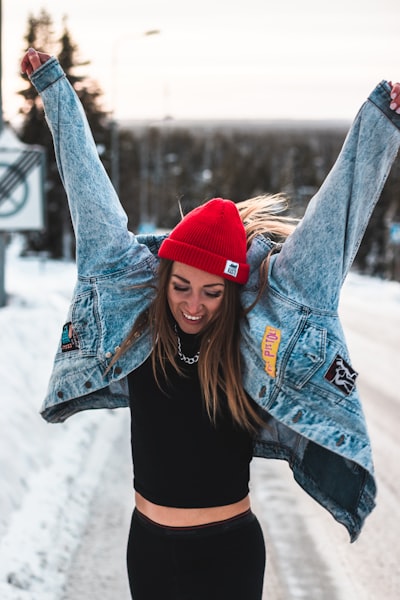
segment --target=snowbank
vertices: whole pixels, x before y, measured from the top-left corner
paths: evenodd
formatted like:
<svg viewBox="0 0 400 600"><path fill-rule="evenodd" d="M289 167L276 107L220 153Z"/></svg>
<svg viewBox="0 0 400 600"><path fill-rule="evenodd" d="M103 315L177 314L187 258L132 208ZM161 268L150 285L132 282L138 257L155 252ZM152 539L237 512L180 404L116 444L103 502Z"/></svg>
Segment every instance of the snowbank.
<svg viewBox="0 0 400 600"><path fill-rule="evenodd" d="M64 424L50 425L41 418L38 412L45 392L53 358L75 279L75 265L68 263L18 258L19 248L17 239L9 248L6 266L6 288L9 298L8 305L0 310L0 336L3 359L0 363L1 395L0 404L0 599L5 600L55 600L60 597L70 558L79 540L86 519L88 507L110 447L118 433L125 411L101 411L77 415Z"/></svg>

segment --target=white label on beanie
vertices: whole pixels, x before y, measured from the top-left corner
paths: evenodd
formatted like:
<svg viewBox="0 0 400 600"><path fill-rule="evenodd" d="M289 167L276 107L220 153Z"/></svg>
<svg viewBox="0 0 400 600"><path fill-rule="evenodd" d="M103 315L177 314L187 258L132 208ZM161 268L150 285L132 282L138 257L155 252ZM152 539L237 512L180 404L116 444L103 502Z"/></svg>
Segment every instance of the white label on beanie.
<svg viewBox="0 0 400 600"><path fill-rule="evenodd" d="M224 271L224 273L233 277L237 277L239 269L239 263L234 262L227 259Z"/></svg>

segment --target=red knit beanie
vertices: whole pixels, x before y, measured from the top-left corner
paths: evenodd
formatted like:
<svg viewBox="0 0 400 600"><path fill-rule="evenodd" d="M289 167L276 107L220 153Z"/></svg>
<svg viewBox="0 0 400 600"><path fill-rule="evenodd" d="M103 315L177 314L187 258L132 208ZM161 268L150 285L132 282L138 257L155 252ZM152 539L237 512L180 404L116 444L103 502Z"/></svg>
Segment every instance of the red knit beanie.
<svg viewBox="0 0 400 600"><path fill-rule="evenodd" d="M249 266L246 262L246 236L244 227L237 208L233 201L220 198L215 198L189 212L162 243L158 253L159 257L183 263L241 284L246 283L249 275Z"/></svg>

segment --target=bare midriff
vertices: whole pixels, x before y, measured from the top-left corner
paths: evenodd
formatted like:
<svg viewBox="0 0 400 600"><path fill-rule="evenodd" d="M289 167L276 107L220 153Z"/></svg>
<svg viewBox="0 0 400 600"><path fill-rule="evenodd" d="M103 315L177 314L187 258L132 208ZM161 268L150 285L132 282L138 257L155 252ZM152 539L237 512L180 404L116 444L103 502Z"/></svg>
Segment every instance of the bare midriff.
<svg viewBox="0 0 400 600"><path fill-rule="evenodd" d="M221 506L205 508L179 508L163 506L154 504L135 491L135 503L138 511L153 521L161 525L176 527L181 527L202 525L229 519L245 512L250 509L250 498L247 496L241 500L232 504Z"/></svg>

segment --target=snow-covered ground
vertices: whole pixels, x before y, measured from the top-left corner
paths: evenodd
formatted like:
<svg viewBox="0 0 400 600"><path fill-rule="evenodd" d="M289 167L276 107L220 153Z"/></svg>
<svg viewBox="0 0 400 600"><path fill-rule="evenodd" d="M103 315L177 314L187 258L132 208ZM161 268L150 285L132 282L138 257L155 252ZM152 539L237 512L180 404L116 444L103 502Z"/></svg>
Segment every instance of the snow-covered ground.
<svg viewBox="0 0 400 600"><path fill-rule="evenodd" d="M39 416L39 409L46 390L47 381L75 280L75 266L70 263L18 258L19 244L16 240L8 249L6 267L6 288L9 298L7 306L0 309L0 336L2 355L0 363L1 396L0 427L0 599L5 600L56 600L60 597L69 560L79 541L90 501L105 459L119 429L118 423L124 411L92 411L75 417L65 424L50 425Z"/></svg>
<svg viewBox="0 0 400 600"><path fill-rule="evenodd" d="M19 245L17 237L8 249L6 268L6 289L9 295L8 305L0 310L0 337L2 353L0 364L1 393L0 406L0 600L60 600L70 560L79 542L87 517L90 503L107 456L121 429L122 420L127 416L125 410L83 413L60 425L49 425L40 417L38 412L44 396L53 358L74 284L75 268L73 264L55 261L41 261L35 258L19 258ZM345 285L345 293L351 297L356 318L358 305L376 306L387 315L393 314L393 323L399 322L400 284L363 277L351 273ZM377 321L371 320L371 336L379 334ZM385 332L385 336L395 335L394 330ZM393 373L385 379L389 386Z"/></svg>

